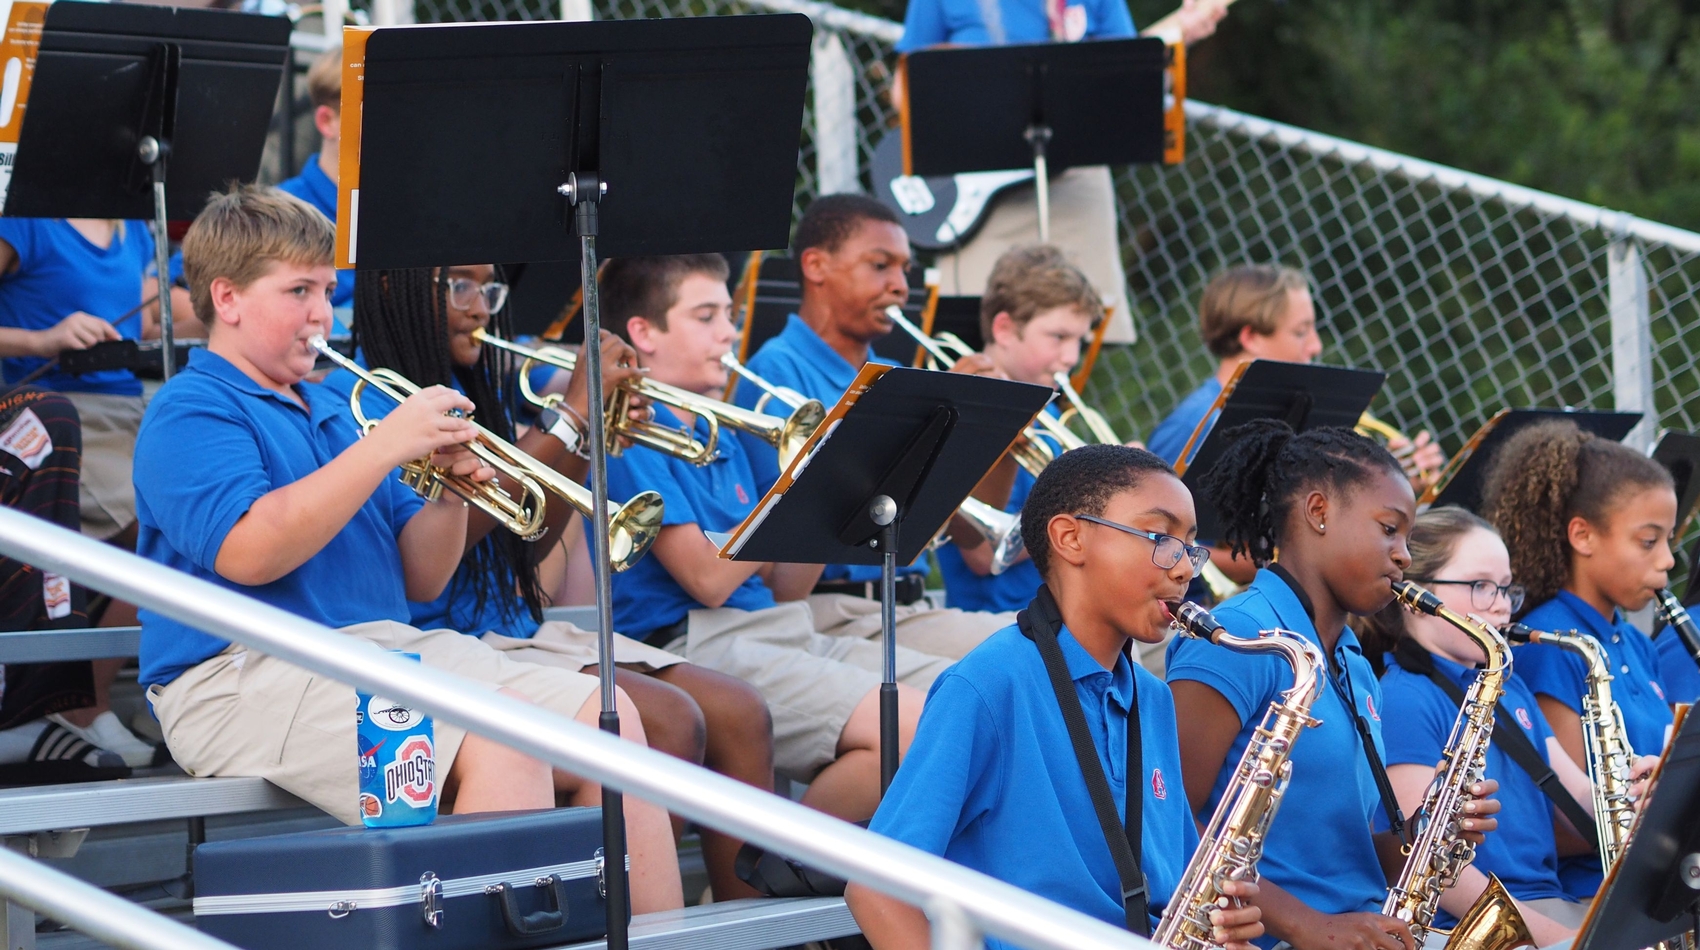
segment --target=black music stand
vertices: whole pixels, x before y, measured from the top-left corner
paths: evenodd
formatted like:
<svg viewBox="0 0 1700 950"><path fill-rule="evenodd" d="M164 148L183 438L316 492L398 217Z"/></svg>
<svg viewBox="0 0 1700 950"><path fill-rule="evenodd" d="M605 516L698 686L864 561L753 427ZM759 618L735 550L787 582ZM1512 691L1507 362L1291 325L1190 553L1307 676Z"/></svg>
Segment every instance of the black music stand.
<svg viewBox="0 0 1700 950"><path fill-rule="evenodd" d="M1258 419L1284 420L1297 432L1322 426L1354 427L1384 383L1386 374L1374 371L1256 359L1241 365L1193 434L1175 467L1194 496L1199 525L1197 537L1212 540L1221 538L1220 516L1198 486L1229 445L1226 431Z"/></svg>
<svg viewBox="0 0 1700 950"><path fill-rule="evenodd" d="M1700 925L1700 717L1691 713L1682 719L1677 733L1663 757L1651 795L1636 822L1632 840L1604 880L1573 945L1576 950L1635 950L1653 946Z"/></svg>
<svg viewBox="0 0 1700 950"><path fill-rule="evenodd" d="M1425 492L1422 501L1433 506L1456 505L1477 513L1481 509L1483 480L1499 450L1512 435L1526 427L1540 422L1567 419L1574 422L1583 430L1619 442L1639 423L1643 413L1545 408L1502 410L1479 429L1442 472L1435 485Z"/></svg>
<svg viewBox="0 0 1700 950"><path fill-rule="evenodd" d="M1651 455L1672 473L1678 500L1677 536L1680 537L1700 506L1700 464L1700 435L1671 429L1663 434Z"/></svg>
<svg viewBox="0 0 1700 950"><path fill-rule="evenodd" d="M901 108L905 175L933 176L1034 167L1041 242L1049 242L1048 168L1162 162L1164 154L1163 86L1167 49L1160 39L1117 39L1079 42L928 49L909 54L900 62L906 93Z"/></svg>
<svg viewBox="0 0 1700 950"><path fill-rule="evenodd" d="M210 10L131 4L59 2L48 8L20 135L15 167L4 204L4 214L11 217L153 219L159 284L168 286L169 237L166 222L192 219L205 204L206 196L235 180L254 180L288 53L291 24L286 18ZM171 377L175 361L170 293L160 294L162 378Z"/></svg>
<svg viewBox="0 0 1700 950"><path fill-rule="evenodd" d="M357 208L338 207L354 237L348 257L363 270L502 261L579 261L586 337L595 340L601 327L595 275L599 250L616 256L697 253L733 246L773 247L787 244L812 28L806 16L777 15L585 22L539 22L374 29L364 40ZM619 733L614 696L604 413L590 413L592 513L589 524L597 589L603 729ZM610 949L626 948L629 910L623 856L626 852L621 795L605 788L603 802ZM604 404L599 346L583 350L592 405ZM479 116L474 132L444 116Z"/></svg>
<svg viewBox="0 0 1700 950"><path fill-rule="evenodd" d="M895 580L897 565L912 563L1053 394L1048 387L991 378L870 364L864 369L803 451L722 549L722 556L735 560L881 565L884 665L881 693L881 795L897 770L899 740L896 683Z"/></svg>

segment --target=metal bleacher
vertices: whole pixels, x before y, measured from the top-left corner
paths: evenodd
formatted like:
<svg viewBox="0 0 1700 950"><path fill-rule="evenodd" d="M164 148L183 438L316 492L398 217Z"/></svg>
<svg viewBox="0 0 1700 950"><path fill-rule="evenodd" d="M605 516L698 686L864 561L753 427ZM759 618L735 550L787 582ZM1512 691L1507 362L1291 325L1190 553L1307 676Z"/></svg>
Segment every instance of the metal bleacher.
<svg viewBox="0 0 1700 950"><path fill-rule="evenodd" d="M145 881L175 885L178 899L192 893L192 870L186 856L196 843L210 839L294 831L328 826L332 819L264 779L243 777L193 778L168 765L124 780L0 789L0 843L16 851L55 861L63 870L104 887L132 891ZM781 900L741 900L696 906L634 918L629 946L646 950L759 950L828 939L859 932L841 898L810 898ZM135 656L140 638L140 627L0 632L0 664L53 662ZM4 950L79 950L104 944L72 931L36 935L36 915L16 905L0 905L0 933L8 937ZM545 618L595 628L594 607L549 608ZM182 899L160 909L186 916ZM569 950L599 950L604 942L576 944ZM231 820L208 830L207 818ZM172 896L171 886L144 893Z"/></svg>

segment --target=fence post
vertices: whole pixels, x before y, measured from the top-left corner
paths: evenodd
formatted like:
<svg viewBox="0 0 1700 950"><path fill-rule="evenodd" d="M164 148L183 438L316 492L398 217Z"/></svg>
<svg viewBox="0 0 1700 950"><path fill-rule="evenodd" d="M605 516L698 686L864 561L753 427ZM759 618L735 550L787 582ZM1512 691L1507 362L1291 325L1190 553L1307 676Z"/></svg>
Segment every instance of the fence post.
<svg viewBox="0 0 1700 950"><path fill-rule="evenodd" d="M820 30L817 25L811 56L811 82L813 89L813 136L816 160L817 195L859 191L855 83L854 66L839 34L833 31Z"/></svg>
<svg viewBox="0 0 1700 950"><path fill-rule="evenodd" d="M1660 424L1653 396L1653 371L1648 282L1640 248L1634 239L1624 235L1613 241L1608 252L1608 279L1611 331L1614 404L1618 411L1641 411L1646 415L1623 441L1641 452L1650 452Z"/></svg>
<svg viewBox="0 0 1700 950"><path fill-rule="evenodd" d="M594 11L591 0L560 0L560 19L572 22L586 22L594 19Z"/></svg>
<svg viewBox="0 0 1700 950"><path fill-rule="evenodd" d="M414 0L371 0L372 25L381 27L417 23Z"/></svg>

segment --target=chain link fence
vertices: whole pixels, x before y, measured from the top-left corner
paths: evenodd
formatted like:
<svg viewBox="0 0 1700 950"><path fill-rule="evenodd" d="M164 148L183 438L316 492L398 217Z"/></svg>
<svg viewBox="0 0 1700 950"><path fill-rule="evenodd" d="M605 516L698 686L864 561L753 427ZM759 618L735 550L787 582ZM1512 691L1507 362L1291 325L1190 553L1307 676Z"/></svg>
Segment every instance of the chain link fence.
<svg viewBox="0 0 1700 950"><path fill-rule="evenodd" d="M1196 333L1196 301L1211 274L1243 261L1277 261L1311 274L1328 363L1380 369L1390 377L1372 412L1409 433L1428 428L1450 453L1500 408L1530 406L1646 409L1652 417L1635 435L1645 447L1660 429L1700 430L1700 236L1549 195L1195 102L1188 104L1188 157L1180 165L1135 167L1117 172L1118 212L1138 343L1106 352L1086 393L1126 433L1144 434L1215 368ZM874 147L896 122L886 93L901 25L808 0L592 0L598 18L716 15L789 11L809 13L816 26L813 78L798 159L797 211L816 193L871 185L866 173ZM558 17L555 0L415 0L419 22Z"/></svg>

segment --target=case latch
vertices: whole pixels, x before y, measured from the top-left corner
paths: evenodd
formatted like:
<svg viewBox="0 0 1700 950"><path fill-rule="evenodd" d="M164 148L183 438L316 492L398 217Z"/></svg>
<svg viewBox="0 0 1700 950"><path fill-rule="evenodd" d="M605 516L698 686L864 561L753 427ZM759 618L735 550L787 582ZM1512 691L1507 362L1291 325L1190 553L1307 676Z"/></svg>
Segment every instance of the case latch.
<svg viewBox="0 0 1700 950"><path fill-rule="evenodd" d="M441 929L443 921L442 897L443 893L442 883L434 873L428 871L420 878L420 906L424 922L433 929Z"/></svg>

